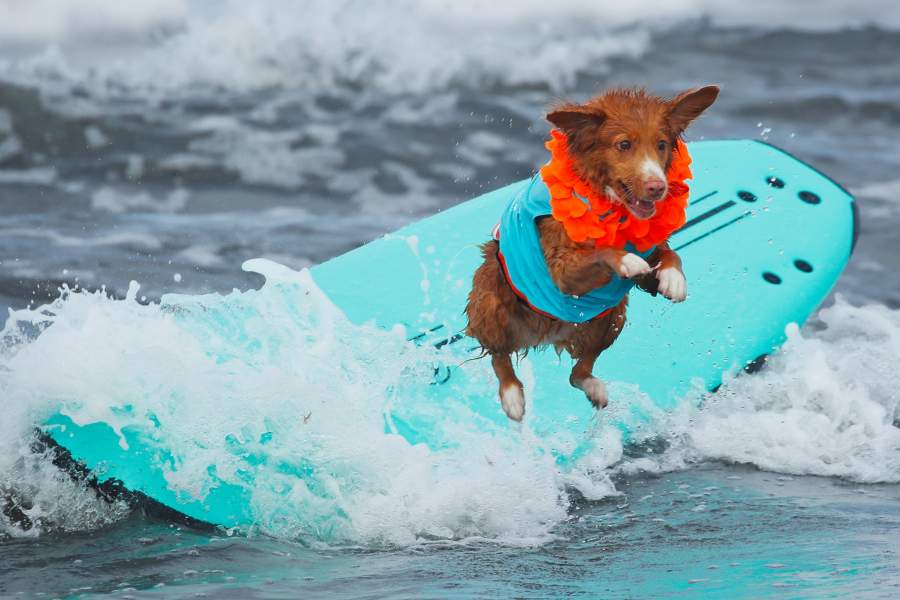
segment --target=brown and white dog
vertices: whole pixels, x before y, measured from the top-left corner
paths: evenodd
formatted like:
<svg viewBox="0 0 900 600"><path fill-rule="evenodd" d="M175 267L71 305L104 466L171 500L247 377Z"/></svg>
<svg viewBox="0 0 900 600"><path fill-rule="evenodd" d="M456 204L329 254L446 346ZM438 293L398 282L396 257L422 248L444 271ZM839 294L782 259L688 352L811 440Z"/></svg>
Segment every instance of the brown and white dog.
<svg viewBox="0 0 900 600"><path fill-rule="evenodd" d="M685 91L671 99L664 99L637 89L615 89L599 95L582 104L564 104L553 109L545 118L565 135L573 170L586 185L614 203L622 204L635 219L652 219L658 203L668 195L667 175L677 142L689 124L714 102L720 90L715 85ZM627 293L616 306L588 321L575 324L536 310L521 298L510 284L498 241L492 240L482 246L484 262L475 272L466 310L468 319L467 334L479 341L499 380L499 394L502 406L509 419L521 421L525 410L523 385L514 372L511 354L553 344L558 354L566 350L576 361L569 379L571 385L582 390L597 409L609 403L605 384L591 373L598 356L616 340L625 324ZM646 259L624 249L597 246L593 240L573 242L562 223L551 215L535 220L540 246L552 282L562 292L576 298L608 284L615 277L631 280L646 291L658 292L675 303L686 299L687 288L680 257L663 240Z"/></svg>

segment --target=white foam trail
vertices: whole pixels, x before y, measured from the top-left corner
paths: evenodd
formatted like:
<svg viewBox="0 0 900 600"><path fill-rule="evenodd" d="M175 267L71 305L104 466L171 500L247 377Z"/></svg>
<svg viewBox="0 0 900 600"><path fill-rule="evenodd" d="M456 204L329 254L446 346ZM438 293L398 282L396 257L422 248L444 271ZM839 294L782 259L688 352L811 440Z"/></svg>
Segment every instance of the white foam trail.
<svg viewBox="0 0 900 600"><path fill-rule="evenodd" d="M127 427L149 427L151 418L162 425L153 435L158 443L174 450L175 466L164 471L171 489L202 499L216 483L209 475L212 467L220 480L248 487L258 528L266 534L331 542L408 544L427 538L485 537L517 544L548 540L550 528L566 516L566 499L554 460L537 441L522 436L505 424L472 428L470 411L454 397L439 402L420 399L432 389L433 352L411 345L400 328L389 331L351 325L313 284L308 271L298 273L261 259L247 267L265 274L268 280L262 290L219 296L169 296L162 306L137 304L138 286L133 283L125 300L113 300L101 294L71 293L41 310L13 312L3 336L11 344L0 364L0 385L19 416L0 424L0 437L9 447L0 456L0 475L14 472L10 458L22 454L31 427L57 409L81 425L101 421L120 432ZM384 411L388 405L405 407L433 425L434 450L385 432ZM27 342L16 331L24 324L45 329L37 339ZM474 381L471 391L482 401L488 380ZM40 510L64 512L44 496Z"/></svg>
<svg viewBox="0 0 900 600"><path fill-rule="evenodd" d="M160 422L155 440L174 451L175 467L165 471L171 489L202 499L217 482L211 475L248 489L258 529L270 535L333 543L406 545L430 539L488 538L512 544L535 544L551 539L553 528L567 517L567 485L592 499L617 493L609 477L614 472L680 469L708 460L748 463L779 472L836 476L860 482L900 481L900 431L897 427L900 349L900 313L881 306L853 307L841 301L820 314L824 327L802 333L792 328L785 348L760 375L736 377L698 409L687 403L670 415L654 408L638 393L612 383L614 403L598 422L592 451L571 467L560 468L553 459L553 448L575 447L577 439L542 439L501 419L491 422L468 407L495 401L489 365L473 362L454 381L452 393L431 384L434 352L405 342L405 332L350 324L313 283L308 271L295 272L269 261L255 260L246 266L267 276L261 290L209 296L167 296L161 305L139 305L135 283L124 301L98 294L70 293L42 309L13 312L3 332L0 387L9 408L0 426L0 486L30 497L35 515L45 515L45 529L94 527L122 514L99 506L90 494L63 480L54 466L27 457L31 428L58 409L80 424L102 421L119 430ZM670 448L660 456L625 458L621 430L610 423L636 418L637 412L653 415L650 423L625 422L635 441L666 437ZM385 413L416 421L430 444L414 444L385 430ZM71 507L90 505L94 520L73 520ZM44 329L38 337L22 334L22 327ZM629 410L628 402L644 402L644 411ZM520 371L527 380L530 370L526 359Z"/></svg>
<svg viewBox="0 0 900 600"><path fill-rule="evenodd" d="M658 424L673 444L663 458L641 459L625 465L623 469L679 469L703 460L718 460L755 465L762 469L786 473L835 476L858 482L900 482L900 370L900 312L877 305L855 307L838 298L836 304L818 313L825 329L801 332L794 325L788 328L788 339L781 352L770 359L766 370L751 376L740 376L729 382L697 409L686 403L680 411L660 419Z"/></svg>

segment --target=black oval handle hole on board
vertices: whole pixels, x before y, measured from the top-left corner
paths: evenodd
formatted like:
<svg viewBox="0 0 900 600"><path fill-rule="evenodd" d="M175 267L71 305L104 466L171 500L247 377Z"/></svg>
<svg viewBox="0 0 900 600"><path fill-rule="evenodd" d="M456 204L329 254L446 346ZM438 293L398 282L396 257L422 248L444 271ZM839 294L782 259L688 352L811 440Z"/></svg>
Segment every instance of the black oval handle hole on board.
<svg viewBox="0 0 900 600"><path fill-rule="evenodd" d="M766 183L771 187L780 189L785 187L785 182L781 179L775 176L771 176L766 179Z"/></svg>
<svg viewBox="0 0 900 600"><path fill-rule="evenodd" d="M798 259L794 261L794 265L799 271L806 273L812 273L813 269L812 265L808 262L802 259Z"/></svg>
<svg viewBox="0 0 900 600"><path fill-rule="evenodd" d="M804 190L799 192L798 196L803 202L814 205L821 203L821 198L816 194L812 192Z"/></svg>
<svg viewBox="0 0 900 600"><path fill-rule="evenodd" d="M748 202L754 202L757 200L757 196L751 192L744 190L740 190L737 194L739 198L743 201Z"/></svg>
<svg viewBox="0 0 900 600"><path fill-rule="evenodd" d="M782 283L782 279L774 273L770 272L763 272L763 279L769 283L777 285Z"/></svg>

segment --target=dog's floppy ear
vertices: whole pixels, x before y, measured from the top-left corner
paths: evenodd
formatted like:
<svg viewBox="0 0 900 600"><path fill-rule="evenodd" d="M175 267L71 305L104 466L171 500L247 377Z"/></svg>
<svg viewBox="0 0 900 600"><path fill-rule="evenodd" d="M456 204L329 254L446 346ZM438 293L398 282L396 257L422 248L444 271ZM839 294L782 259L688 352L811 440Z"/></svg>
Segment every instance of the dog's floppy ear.
<svg viewBox="0 0 900 600"><path fill-rule="evenodd" d="M670 107L668 116L669 122L675 131L680 134L694 120L715 101L719 93L719 87L715 85L710 85L685 91L674 97L669 103Z"/></svg>
<svg viewBox="0 0 900 600"><path fill-rule="evenodd" d="M566 134L571 134L589 127L599 127L606 120L606 115L601 111L597 109L588 109L587 107L576 105L564 105L550 111L545 117L548 121Z"/></svg>

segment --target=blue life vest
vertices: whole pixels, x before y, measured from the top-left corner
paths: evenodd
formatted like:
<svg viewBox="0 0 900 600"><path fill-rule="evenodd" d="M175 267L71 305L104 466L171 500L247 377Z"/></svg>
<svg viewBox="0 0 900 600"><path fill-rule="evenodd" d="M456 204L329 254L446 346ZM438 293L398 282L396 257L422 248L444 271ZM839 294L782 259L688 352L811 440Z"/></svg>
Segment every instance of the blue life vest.
<svg viewBox="0 0 900 600"><path fill-rule="evenodd" d="M607 284L580 296L569 295L562 292L552 280L540 243L536 219L551 215L550 193L541 176L537 173L529 183L521 187L511 200L502 217L495 237L499 237L500 259L508 281L517 295L536 311L566 322L577 323L585 322L618 305L635 284L614 274ZM654 250L654 246L644 252L638 252L630 242L624 249L647 259Z"/></svg>

